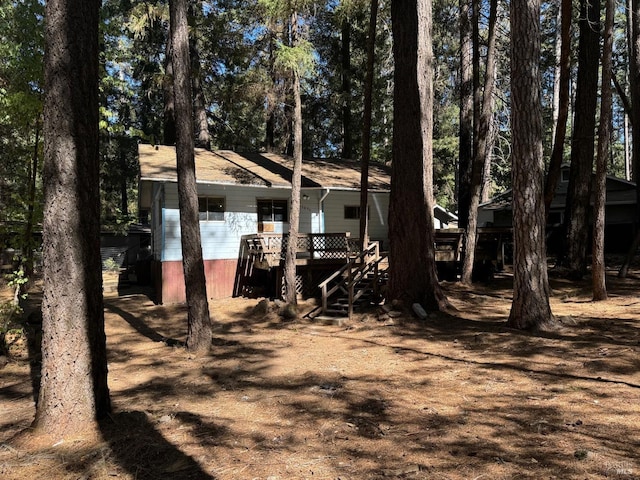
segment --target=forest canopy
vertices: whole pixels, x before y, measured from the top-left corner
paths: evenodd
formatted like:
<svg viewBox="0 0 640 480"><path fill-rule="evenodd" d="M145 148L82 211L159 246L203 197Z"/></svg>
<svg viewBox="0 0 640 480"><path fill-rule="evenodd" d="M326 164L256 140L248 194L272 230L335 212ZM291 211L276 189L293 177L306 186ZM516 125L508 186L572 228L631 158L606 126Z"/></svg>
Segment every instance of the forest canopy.
<svg viewBox="0 0 640 480"><path fill-rule="evenodd" d="M292 153L290 78L284 59L290 42L291 25L272 15L278 1L221 0L192 2L189 14L196 138L198 146L245 151L267 150ZM100 131L102 222L106 229L121 230L136 219L136 162L134 145L138 142L175 144L172 116L169 11L168 1L103 0L101 11L101 109ZM303 119L303 151L305 157L360 157L367 42L370 2L359 0L298 2L300 30L304 32L308 60L301 76ZM14 225L41 220L42 84L44 1L3 2L0 11L3 27L0 37L0 156L0 230L15 230ZM453 211L458 210L461 52L459 2L438 0L433 3L434 101L434 194L438 204ZM496 22L496 66L488 157L482 193L483 201L510 188L511 135L510 130L509 16L507 4L498 2ZM371 149L371 161L391 162L393 67L390 1L379 2L373 83ZM560 1L541 4L541 61L544 155L548 162L553 144L555 100L557 90ZM628 124L620 95L614 95L608 173L629 177ZM628 52L625 10L619 5L615 18L613 45L613 73L622 93L627 91ZM477 2L477 59L474 74L477 95L482 95L488 40L490 2ZM578 28L572 28L571 63L577 65ZM571 133L569 121L564 159L568 162ZM574 7L572 15L576 24L580 12Z"/></svg>

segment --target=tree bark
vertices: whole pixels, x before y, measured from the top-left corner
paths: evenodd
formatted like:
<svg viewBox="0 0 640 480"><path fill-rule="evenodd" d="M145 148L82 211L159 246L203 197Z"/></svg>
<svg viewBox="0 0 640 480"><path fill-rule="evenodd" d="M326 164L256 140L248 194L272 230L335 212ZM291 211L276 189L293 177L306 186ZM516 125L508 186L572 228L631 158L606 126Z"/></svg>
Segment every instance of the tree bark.
<svg viewBox="0 0 640 480"><path fill-rule="evenodd" d="M30 175L28 199L28 206L25 233L24 235L25 261L25 276L30 279L33 274L34 270L34 252L35 244L33 236L33 232L35 224L35 209L40 149L40 136L41 130L40 119L36 119L34 128L35 132L35 136L32 159L30 170Z"/></svg>
<svg viewBox="0 0 640 480"><path fill-rule="evenodd" d="M591 178L594 158L598 76L598 70L600 54L599 47L599 22L600 7L599 0L581 0L577 85L575 105L575 114L571 153L571 164L565 213L566 237L566 259L564 263L568 266L571 277L581 277L586 273L589 230L590 197L592 180Z"/></svg>
<svg viewBox="0 0 640 480"><path fill-rule="evenodd" d="M606 193L607 158L610 144L612 108L612 54L614 11L615 5L613 0L605 0L605 21L604 40L602 54L602 75L600 121L598 132L598 146L596 164L596 176L594 194L594 212L592 258L592 277L593 299L598 301L607 299L605 256L604 252L605 240L605 215Z"/></svg>
<svg viewBox="0 0 640 480"><path fill-rule="evenodd" d="M276 126L276 109L277 107L275 99L276 95L274 91L276 87L277 78L275 70L275 41L273 33L269 33L268 56L268 60L270 79L271 80L270 87L271 92L266 95L266 103L265 142L265 150L268 152L276 152L275 134Z"/></svg>
<svg viewBox="0 0 640 480"><path fill-rule="evenodd" d="M391 6L395 71L394 76L394 103L392 180L389 211L390 271L389 295L391 300L398 300L408 306L415 302L431 309L446 308L448 302L438 283L436 269L434 247L433 200L433 167L432 146L433 124L433 61L431 31L432 14L430 0L393 0Z"/></svg>
<svg viewBox="0 0 640 480"><path fill-rule="evenodd" d="M540 101L540 76L539 69L540 47L540 0L512 0L510 5L511 25L511 51L512 139L513 145L512 164L514 261L514 283L513 300L508 325L520 329L539 329L552 321L547 271L544 226L545 226L542 184L543 179L542 112Z"/></svg>
<svg viewBox="0 0 640 480"><path fill-rule="evenodd" d="M378 9L378 0L371 0L371 6L367 46L367 63L364 90L364 102L362 144L361 174L360 195L360 218L359 229L360 247L363 251L369 244L368 228L368 187L369 167L371 151L372 105L373 91L373 82L375 63L375 49L376 29Z"/></svg>
<svg viewBox="0 0 640 480"><path fill-rule="evenodd" d="M571 31L572 9L572 0L561 0L560 13L560 33L559 37L560 49L556 71L559 75L557 86L558 91L557 95L558 99L557 115L554 115L555 119L553 147L545 183L544 195L545 205L545 218L548 218L551 203L560 178L565 145L567 123L569 114L570 98Z"/></svg>
<svg viewBox="0 0 640 480"><path fill-rule="evenodd" d="M637 201L636 207L637 211L638 230L640 230L640 140L640 99L640 0L631 0L632 11L630 12L631 20L631 36L629 74L631 105L632 105L630 116L632 144L631 165L632 163L632 181L636 183Z"/></svg>
<svg viewBox="0 0 640 480"><path fill-rule="evenodd" d="M471 0L471 6L472 50L472 72L473 94L473 152L472 160L477 155L478 143L479 117L481 110L482 98L480 74L480 30L481 0Z"/></svg>
<svg viewBox="0 0 640 480"><path fill-rule="evenodd" d="M351 83L351 41L350 39L351 25L347 17L342 21L341 32L342 41L341 48L342 78L342 93L343 99L342 112L343 134L343 139L342 158L351 159L353 156L353 138L351 120L351 98L352 94Z"/></svg>
<svg viewBox="0 0 640 480"><path fill-rule="evenodd" d="M128 188L127 182L128 178L127 171L128 171L127 164L127 155L128 151L125 147L126 143L118 141L118 147L119 165L121 178L119 179L120 195L120 203L121 213L124 218L127 218L129 214L128 203Z"/></svg>
<svg viewBox="0 0 640 480"><path fill-rule="evenodd" d="M299 227L302 166L302 111L300 85L300 75L297 69L293 70L293 95L294 101L293 124L293 158L294 162L292 174L292 184L289 223L289 235L285 257L284 275L285 287L285 300L288 305L293 306L297 305L296 276L296 260L297 242ZM293 45L296 46L298 41L297 23L297 14L293 13L291 22L293 33Z"/></svg>
<svg viewBox="0 0 640 480"><path fill-rule="evenodd" d="M163 96L164 100L163 121L163 145L176 145L176 123L175 112L174 85L174 68L172 59L173 57L173 48L171 36L168 36L164 62L165 70L163 81Z"/></svg>
<svg viewBox="0 0 640 480"><path fill-rule="evenodd" d="M205 98L202 83L202 74L198 42L195 33L190 39L191 76L192 80L194 114L195 124L195 146L209 150L211 149L211 136L209 130ZM197 32L200 19L202 15L202 1L198 1L190 2L188 8L188 15L193 32Z"/></svg>
<svg viewBox="0 0 640 480"><path fill-rule="evenodd" d="M466 229L468 224L470 191L471 169L473 154L473 110L474 106L473 99L473 65L472 61L473 51L470 16L470 0L459 0L460 60L460 101L459 124L459 154L458 177L458 217L459 227Z"/></svg>
<svg viewBox="0 0 640 480"><path fill-rule="evenodd" d="M495 83L496 55L496 35L497 9L497 0L491 0L490 5L489 27L484 90L483 95L482 108L478 116L477 139L475 153L473 157L470 187L470 197L467 227L464 236L464 254L461 278L461 283L468 284L472 283L472 275L475 258L475 251L477 235L477 219L483 183L483 176L487 159L490 154L489 148L493 101L493 91Z"/></svg>
<svg viewBox="0 0 640 480"><path fill-rule="evenodd" d="M199 52L194 40L192 47L193 56L192 57L193 74L192 83L194 94L194 101L196 133L195 145L200 148L211 150L211 136L209 131L207 114L203 88L202 87Z"/></svg>
<svg viewBox="0 0 640 480"><path fill-rule="evenodd" d="M200 235L198 196L195 172L194 143L194 131L190 69L187 12L187 0L170 0L170 22L173 50L172 61L174 72L174 97L177 129L176 146L181 239L186 298L188 309L188 331L186 345L188 350L197 354L206 354L211 348L211 327L206 288L206 282Z"/></svg>
<svg viewBox="0 0 640 480"><path fill-rule="evenodd" d="M636 184L636 207L635 236L631 246L627 254L625 261L621 267L618 276L622 278L626 277L631 262L637 252L637 248L640 243L640 143L640 91L640 0L630 0L631 6L631 11L627 14L630 18L629 23L630 32L629 37L630 46L629 73L631 104L632 106L629 117L631 125L632 149L631 148L632 179Z"/></svg>
<svg viewBox="0 0 640 480"><path fill-rule="evenodd" d="M44 133L45 140L44 185L45 200L43 226L44 289L42 306L43 326L41 381L33 433L55 439L76 438L81 435L98 436L97 418L107 415L110 411L101 277L100 234L98 128L98 26L100 2L96 0L49 0L46 4L46 21Z"/></svg>

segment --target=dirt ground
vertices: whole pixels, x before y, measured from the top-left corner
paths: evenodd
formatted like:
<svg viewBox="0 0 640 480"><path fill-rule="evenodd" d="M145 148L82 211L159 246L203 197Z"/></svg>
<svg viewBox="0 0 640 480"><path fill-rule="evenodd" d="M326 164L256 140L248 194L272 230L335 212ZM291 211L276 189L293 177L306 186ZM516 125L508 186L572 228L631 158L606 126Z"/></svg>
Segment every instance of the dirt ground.
<svg viewBox="0 0 640 480"><path fill-rule="evenodd" d="M637 271L622 281L611 271L608 301L591 303L588 284L552 279L552 310L562 324L557 331L534 335L505 328L511 300L511 279L505 274L490 284L465 287L453 282L443 286L457 313L432 315L424 322L405 315L381 319L376 311L360 314L349 322L299 320L285 323L276 314L255 313L256 299L230 299L211 303L215 326L212 353L204 358L191 358L180 345L186 335L185 307L154 305L146 295L127 292L107 297L105 306L109 355L109 384L114 411L110 419L102 424L103 442L93 446L72 442L35 450L16 448L9 439L30 425L35 413L29 362L10 362L0 372L0 479L17 479L254 479L273 480L296 479L623 479L640 478L640 277Z"/></svg>

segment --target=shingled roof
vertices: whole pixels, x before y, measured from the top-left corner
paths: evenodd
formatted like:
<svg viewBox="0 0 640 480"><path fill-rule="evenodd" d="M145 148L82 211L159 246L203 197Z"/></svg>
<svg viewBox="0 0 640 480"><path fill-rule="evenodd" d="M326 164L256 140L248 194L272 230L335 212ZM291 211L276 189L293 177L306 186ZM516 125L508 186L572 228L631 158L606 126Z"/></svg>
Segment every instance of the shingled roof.
<svg viewBox="0 0 640 480"><path fill-rule="evenodd" d="M232 184L290 188L292 175L293 161L292 157L270 153L239 153L228 150L209 151L202 149L195 149L196 176L198 183L211 184ZM326 188L348 190L360 190L360 167L359 162L351 160L304 159L302 167L302 188ZM175 147L167 146L139 144L140 181L158 181L177 182ZM390 187L390 169L381 165L371 165L369 175L369 191L388 191Z"/></svg>

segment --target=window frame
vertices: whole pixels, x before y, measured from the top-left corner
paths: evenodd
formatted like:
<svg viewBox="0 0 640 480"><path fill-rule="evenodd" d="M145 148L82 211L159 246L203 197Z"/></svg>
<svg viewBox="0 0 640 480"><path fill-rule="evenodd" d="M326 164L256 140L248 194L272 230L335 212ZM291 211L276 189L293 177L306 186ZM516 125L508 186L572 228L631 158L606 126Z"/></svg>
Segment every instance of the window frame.
<svg viewBox="0 0 640 480"><path fill-rule="evenodd" d="M289 203L288 199L270 198L256 199L256 209L259 223L289 223ZM270 217L269 219L263 218L263 213L261 207L265 206L269 205ZM276 219L276 212L274 207L277 204L281 208L283 219Z"/></svg>
<svg viewBox="0 0 640 480"><path fill-rule="evenodd" d="M343 218L346 220L360 220L361 214L361 206L359 205L344 205L343 212ZM348 211L349 208L352 212L357 212L353 215L347 215ZM369 208L367 208L367 218L369 218Z"/></svg>
<svg viewBox="0 0 640 480"><path fill-rule="evenodd" d="M198 217L200 222L225 222L226 206L226 197L222 196L198 196ZM212 203L221 204L222 208L221 210L210 210L209 204ZM206 202L204 211L202 209L202 201ZM219 218L212 218L215 214ZM204 213L205 218L202 217Z"/></svg>

